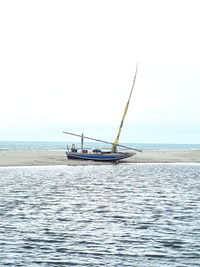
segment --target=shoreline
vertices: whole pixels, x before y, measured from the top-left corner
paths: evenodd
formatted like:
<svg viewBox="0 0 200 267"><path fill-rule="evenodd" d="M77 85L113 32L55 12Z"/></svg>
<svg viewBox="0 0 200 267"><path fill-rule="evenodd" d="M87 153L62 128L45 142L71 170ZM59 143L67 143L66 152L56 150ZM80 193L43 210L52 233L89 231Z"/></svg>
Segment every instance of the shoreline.
<svg viewBox="0 0 200 267"><path fill-rule="evenodd" d="M66 158L65 151L40 150L0 150L0 167L30 166L53 166L58 165L73 166L96 165L107 165L113 163L107 162L100 162L76 160L70 160ZM142 153L138 153L134 156L120 161L122 163L200 163L200 150L165 150L167 151L144 150Z"/></svg>

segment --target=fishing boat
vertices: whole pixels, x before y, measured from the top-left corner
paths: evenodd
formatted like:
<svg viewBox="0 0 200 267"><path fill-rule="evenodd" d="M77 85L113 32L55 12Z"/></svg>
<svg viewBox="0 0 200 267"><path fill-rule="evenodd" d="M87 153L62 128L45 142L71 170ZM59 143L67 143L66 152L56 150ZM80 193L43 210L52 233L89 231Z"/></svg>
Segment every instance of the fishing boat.
<svg viewBox="0 0 200 267"><path fill-rule="evenodd" d="M71 150L67 145L67 149L66 154L68 159L82 160L103 161L112 162L116 162L116 163L120 160L134 156L137 152L141 152L141 150L133 148L119 144L119 139L123 125L125 117L126 116L130 101L135 83L137 72L137 65L136 68L135 75L134 77L132 86L127 103L126 104L122 119L118 130L117 136L114 142L110 142L99 139L94 138L85 136L83 134L81 135L69 132L63 132L63 133L74 136L81 137L81 150L79 151L75 146L75 144L72 145ZM92 140L93 141L102 142L108 144L112 146L111 150L107 151L104 151L99 149L87 150L89 149L84 149L84 139ZM128 151L117 151L117 147L121 147L127 150L128 148Z"/></svg>

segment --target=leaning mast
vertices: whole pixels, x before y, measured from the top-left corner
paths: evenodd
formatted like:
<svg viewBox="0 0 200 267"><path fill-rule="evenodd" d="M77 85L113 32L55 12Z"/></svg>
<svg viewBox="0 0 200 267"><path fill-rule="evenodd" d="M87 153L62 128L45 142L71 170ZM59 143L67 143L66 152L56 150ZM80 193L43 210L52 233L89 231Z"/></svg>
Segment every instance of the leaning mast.
<svg viewBox="0 0 200 267"><path fill-rule="evenodd" d="M126 105L125 108L121 122L119 127L117 136L113 144L112 149L113 152L117 152L116 151L119 141L119 139L123 125L124 120L128 110L129 105L133 90L135 83L137 72L138 65L137 63L136 68L135 74L132 86L128 100Z"/></svg>

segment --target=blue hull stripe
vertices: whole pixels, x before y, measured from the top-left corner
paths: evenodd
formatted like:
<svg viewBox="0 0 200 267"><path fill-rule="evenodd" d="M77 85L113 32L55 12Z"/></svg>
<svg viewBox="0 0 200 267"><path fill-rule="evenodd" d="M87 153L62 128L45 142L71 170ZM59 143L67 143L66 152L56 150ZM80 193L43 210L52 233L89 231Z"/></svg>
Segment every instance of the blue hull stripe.
<svg viewBox="0 0 200 267"><path fill-rule="evenodd" d="M74 153L70 153L66 152L67 157L73 159L83 159L88 160L105 161L115 161L120 160L131 156L134 154L130 154L126 153L113 155L106 154L108 155L98 154L90 154Z"/></svg>

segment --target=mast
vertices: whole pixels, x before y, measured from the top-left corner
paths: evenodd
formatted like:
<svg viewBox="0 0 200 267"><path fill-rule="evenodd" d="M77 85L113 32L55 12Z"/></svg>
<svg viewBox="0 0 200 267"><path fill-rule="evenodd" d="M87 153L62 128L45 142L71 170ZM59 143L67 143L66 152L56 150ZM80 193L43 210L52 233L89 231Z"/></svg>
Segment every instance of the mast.
<svg viewBox="0 0 200 267"><path fill-rule="evenodd" d="M125 108L121 122L119 127L117 136L113 144L112 149L113 152L116 152L119 141L119 139L123 125L124 120L128 110L129 105L133 90L135 83L137 72L138 65L137 63L136 68L135 74L132 86L128 100L126 105Z"/></svg>
<svg viewBox="0 0 200 267"><path fill-rule="evenodd" d="M84 134L82 132L81 139L81 150L83 153L84 143Z"/></svg>

